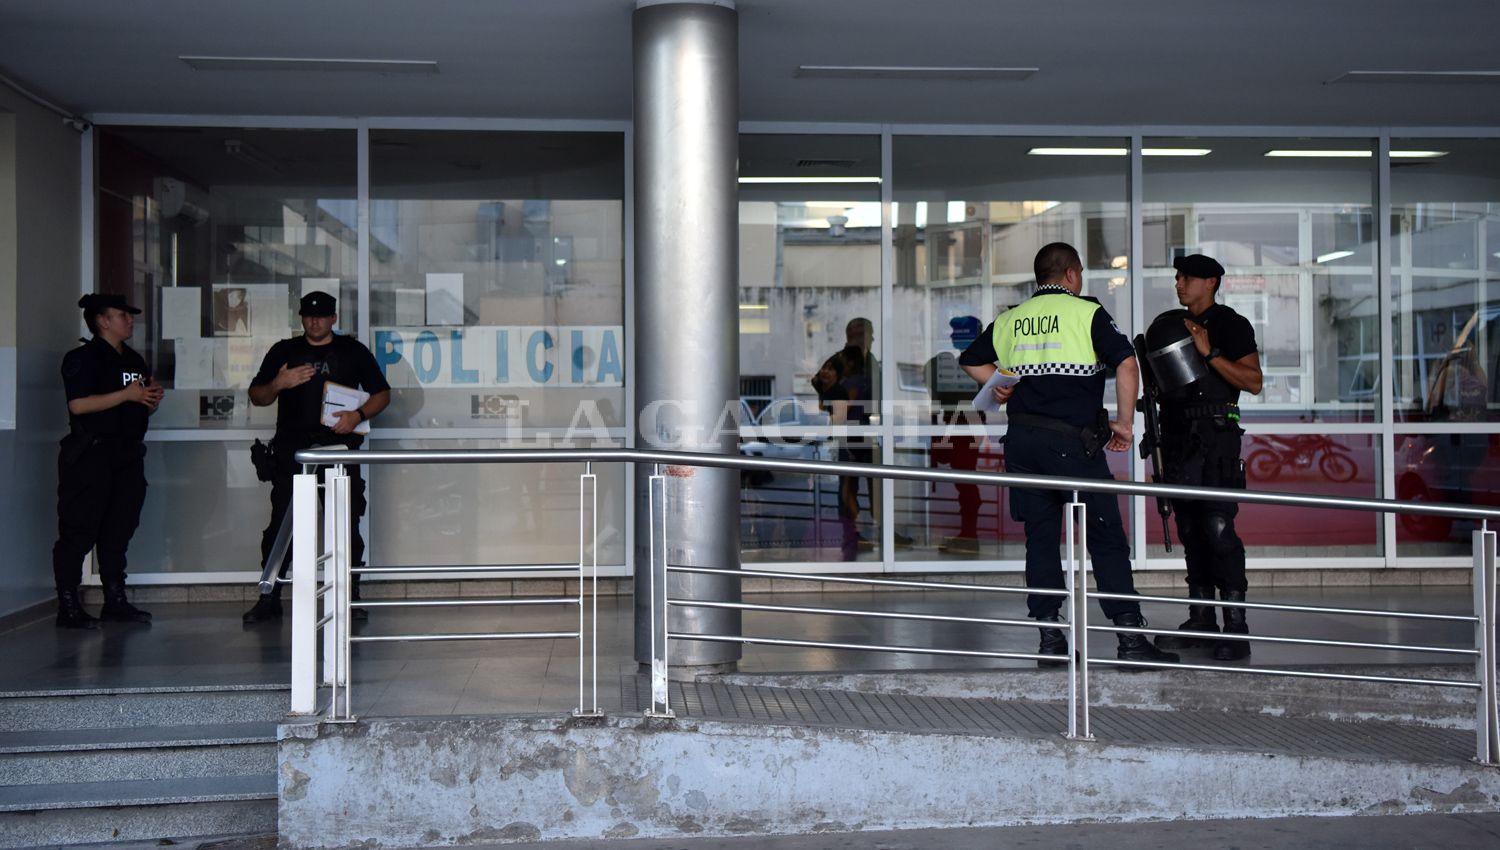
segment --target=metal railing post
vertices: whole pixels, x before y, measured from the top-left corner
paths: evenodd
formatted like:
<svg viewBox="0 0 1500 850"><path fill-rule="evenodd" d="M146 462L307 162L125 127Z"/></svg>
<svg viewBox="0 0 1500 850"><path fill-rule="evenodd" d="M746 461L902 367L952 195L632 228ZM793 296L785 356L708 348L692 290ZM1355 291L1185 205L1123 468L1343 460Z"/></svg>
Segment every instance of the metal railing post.
<svg viewBox="0 0 1500 850"><path fill-rule="evenodd" d="M350 647L352 586L351 561L351 527L352 515L350 478L341 463L336 469L332 499L337 517L335 556L333 567L337 570L339 599L335 620L339 646L337 671L343 699L343 710L337 719L344 721L353 721L351 659Z"/></svg>
<svg viewBox="0 0 1500 850"><path fill-rule="evenodd" d="M1480 764L1500 765L1500 717L1497 713L1496 676L1496 624L1497 610L1496 593L1496 532L1488 530L1487 525L1473 531L1473 591L1476 621L1475 627L1476 671L1479 688L1476 711L1476 759Z"/></svg>
<svg viewBox="0 0 1500 850"><path fill-rule="evenodd" d="M649 502L651 570L650 605L651 619L651 693L652 705L646 716L670 718L674 716L669 705L667 575L666 507L665 500L666 479L658 465L649 479Z"/></svg>
<svg viewBox="0 0 1500 850"><path fill-rule="evenodd" d="M293 476L291 512L292 528L292 634L290 714L311 716L316 710L317 685L316 564L318 548L318 512L316 475L302 473ZM273 572L272 581L278 580Z"/></svg>
<svg viewBox="0 0 1500 850"><path fill-rule="evenodd" d="M1075 491L1071 502L1067 504L1066 524L1068 559L1067 566L1071 578L1070 613L1071 651L1077 661L1069 660L1076 672L1075 685L1070 687L1070 697L1073 701L1073 713L1070 718L1069 737L1091 741L1088 647L1087 510Z"/></svg>
<svg viewBox="0 0 1500 850"><path fill-rule="evenodd" d="M322 683L331 689L332 696L336 699L338 684L337 666L338 662L338 643L336 630L333 625L338 601L337 589L340 583L339 573L334 567L337 517L332 501L334 469L330 467L323 469L321 515L322 520L321 541L318 549L322 571L322 584L324 588L319 622L324 623L321 630L322 644Z"/></svg>
<svg viewBox="0 0 1500 850"><path fill-rule="evenodd" d="M579 558L578 577L579 639L579 688L578 703L573 716L601 716L598 704L598 614L597 610L598 590L598 504L597 481L591 462L585 464L585 472L580 477ZM591 581L592 609L588 634L589 673L592 695L589 709L585 709L585 598L584 587L586 581ZM591 566L590 575L586 577L585 569Z"/></svg>

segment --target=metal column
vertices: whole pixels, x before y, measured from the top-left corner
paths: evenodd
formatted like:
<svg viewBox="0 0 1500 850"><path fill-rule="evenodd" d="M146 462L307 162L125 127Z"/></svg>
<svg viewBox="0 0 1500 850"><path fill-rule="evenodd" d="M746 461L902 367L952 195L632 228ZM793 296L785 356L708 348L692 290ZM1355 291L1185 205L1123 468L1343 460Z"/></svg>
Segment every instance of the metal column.
<svg viewBox="0 0 1500 850"><path fill-rule="evenodd" d="M738 407L737 15L733 3L640 1L633 15L634 83L634 157L636 418L637 446L733 454L738 451L734 411ZM739 473L728 469L667 469L667 559L671 564L733 569L739 566ZM637 662L650 664L650 600L657 595L651 581L649 469L637 468L635 492L635 650ZM672 611L671 633L740 634L740 613L735 610L678 608ZM726 575L672 575L669 589L674 598L738 601L738 582ZM679 669L735 663L742 653L739 644L683 641L671 651Z"/></svg>

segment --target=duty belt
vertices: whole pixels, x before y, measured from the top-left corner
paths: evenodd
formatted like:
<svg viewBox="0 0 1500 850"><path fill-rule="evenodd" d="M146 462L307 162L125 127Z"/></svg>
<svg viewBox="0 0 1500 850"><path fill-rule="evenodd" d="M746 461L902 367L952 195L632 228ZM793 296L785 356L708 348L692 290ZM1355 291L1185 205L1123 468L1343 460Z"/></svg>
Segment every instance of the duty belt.
<svg viewBox="0 0 1500 850"><path fill-rule="evenodd" d="M1173 417L1192 420L1222 417L1235 421L1240 420L1240 410L1237 404L1225 403L1202 403L1182 406L1174 406L1169 410L1168 415Z"/></svg>
<svg viewBox="0 0 1500 850"><path fill-rule="evenodd" d="M1012 425L1042 429L1067 435L1079 440L1083 445L1086 456L1093 457L1109 439L1109 433L1107 413L1101 408L1098 423L1090 427L1082 427L1066 421L1045 416L1021 413L1008 413L1008 422Z"/></svg>

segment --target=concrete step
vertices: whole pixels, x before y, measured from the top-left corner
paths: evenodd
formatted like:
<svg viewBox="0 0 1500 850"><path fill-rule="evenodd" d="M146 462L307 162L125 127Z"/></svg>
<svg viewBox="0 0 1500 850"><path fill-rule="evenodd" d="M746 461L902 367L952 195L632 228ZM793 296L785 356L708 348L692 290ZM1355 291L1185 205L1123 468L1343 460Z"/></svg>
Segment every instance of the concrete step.
<svg viewBox="0 0 1500 850"><path fill-rule="evenodd" d="M288 686L280 684L250 684L246 685L226 685L39 690L0 692L0 732L93 729L170 726L184 723L206 725L280 721L288 708Z"/></svg>
<svg viewBox="0 0 1500 850"><path fill-rule="evenodd" d="M7 786L0 786L0 848L149 839L165 836L183 837L274 832L277 824L276 777L259 775Z"/></svg>
<svg viewBox="0 0 1500 850"><path fill-rule="evenodd" d="M21 785L253 775L270 776L275 774L276 724L268 722L190 726L0 732L0 776L7 785Z"/></svg>

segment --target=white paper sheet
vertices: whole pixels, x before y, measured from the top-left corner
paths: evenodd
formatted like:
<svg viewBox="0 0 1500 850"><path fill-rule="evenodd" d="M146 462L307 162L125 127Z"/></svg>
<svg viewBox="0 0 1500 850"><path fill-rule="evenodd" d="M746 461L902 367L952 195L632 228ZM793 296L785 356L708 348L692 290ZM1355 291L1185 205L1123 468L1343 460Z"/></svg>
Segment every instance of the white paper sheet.
<svg viewBox="0 0 1500 850"><path fill-rule="evenodd" d="M175 370L174 389L213 389L219 386L215 373L216 361L220 357L215 353L221 348L227 349L227 341L210 338L195 337L191 338L179 338L174 341Z"/></svg>
<svg viewBox="0 0 1500 850"><path fill-rule="evenodd" d="M426 277L426 324L430 326L435 325L464 325L464 285L462 273L427 273Z"/></svg>
<svg viewBox="0 0 1500 850"><path fill-rule="evenodd" d="M339 412L352 411L363 405L370 397L369 393L334 382L328 381L324 386L321 422L330 428L337 424ZM355 434L370 434L370 422L362 421L355 427Z"/></svg>
<svg viewBox="0 0 1500 850"><path fill-rule="evenodd" d="M175 286L161 288L161 338L183 340L201 338L201 305L202 291L199 287L189 286Z"/></svg>
<svg viewBox="0 0 1500 850"><path fill-rule="evenodd" d="M249 324L252 336L257 337L283 338L290 335L292 310L289 301L289 287L285 284L262 284L247 287L250 316Z"/></svg>
<svg viewBox="0 0 1500 850"><path fill-rule="evenodd" d="M991 412L998 411L1000 406L993 397L992 390L998 387L1012 387L1020 381L1021 377L1003 369L997 369L972 400L973 408L981 412Z"/></svg>

